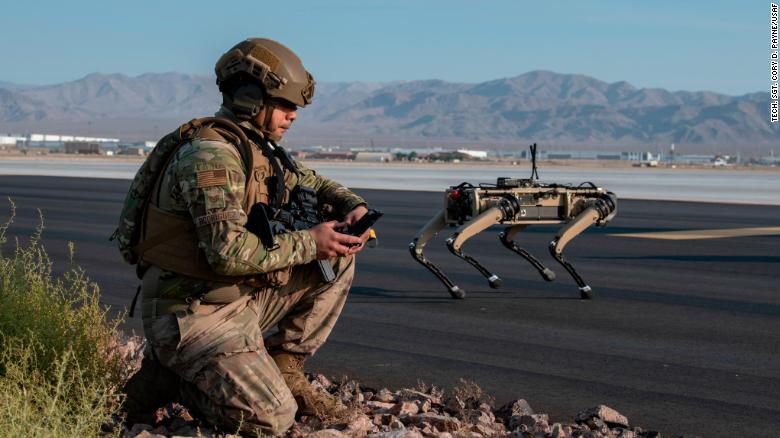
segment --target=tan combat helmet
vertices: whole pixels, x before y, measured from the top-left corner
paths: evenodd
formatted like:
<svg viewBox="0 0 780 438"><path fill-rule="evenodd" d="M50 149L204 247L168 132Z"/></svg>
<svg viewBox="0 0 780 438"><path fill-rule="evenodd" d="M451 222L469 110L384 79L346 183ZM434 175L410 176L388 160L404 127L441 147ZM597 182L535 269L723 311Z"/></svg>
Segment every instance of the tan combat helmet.
<svg viewBox="0 0 780 438"><path fill-rule="evenodd" d="M304 67L300 59L287 47L273 40L261 38L251 38L237 44L221 57L216 64L215 71L217 78L217 85L221 85L230 78L241 73L245 73L256 80L263 88L266 94L272 98L283 99L300 107L304 107L311 103L314 94L315 82L312 76Z"/></svg>

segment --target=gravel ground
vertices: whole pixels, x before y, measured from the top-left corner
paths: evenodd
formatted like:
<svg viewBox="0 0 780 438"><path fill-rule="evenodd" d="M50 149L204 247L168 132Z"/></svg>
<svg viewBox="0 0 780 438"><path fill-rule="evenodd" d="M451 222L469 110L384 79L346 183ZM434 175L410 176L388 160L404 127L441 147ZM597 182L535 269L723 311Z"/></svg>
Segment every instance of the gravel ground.
<svg viewBox="0 0 780 438"><path fill-rule="evenodd" d="M661 437L660 433L631 425L626 417L608 406L600 405L585 409L576 415L574 423L557 422L544 413L535 412L527 400L517 399L499 407L494 406L493 398L473 382L462 380L460 385L447 391L420 382L416 388L406 388L395 390L364 387L358 382L344 378L337 382L321 374L306 374L314 390L325 392L339 398L347 408L342 415L325 418L300 416L285 436L293 438L312 437L327 438L348 437L397 438L438 437L443 438L517 437L528 438L618 438ZM180 403L173 402L159 408L147 424L122 424L122 412L117 413L114 424L105 425L106 432L121 428L121 437L238 437L205 423ZM139 368L145 341L137 336L123 341L118 349L128 361L130 375Z"/></svg>

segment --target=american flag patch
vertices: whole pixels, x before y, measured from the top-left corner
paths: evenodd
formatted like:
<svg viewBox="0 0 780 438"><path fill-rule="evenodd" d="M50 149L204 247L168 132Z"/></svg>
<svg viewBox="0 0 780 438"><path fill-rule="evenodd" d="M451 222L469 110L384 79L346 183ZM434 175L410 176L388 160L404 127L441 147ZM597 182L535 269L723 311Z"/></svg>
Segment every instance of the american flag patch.
<svg viewBox="0 0 780 438"><path fill-rule="evenodd" d="M227 172L225 168L220 169L204 170L197 172L197 183L196 187L200 188L216 186L222 186L227 184Z"/></svg>

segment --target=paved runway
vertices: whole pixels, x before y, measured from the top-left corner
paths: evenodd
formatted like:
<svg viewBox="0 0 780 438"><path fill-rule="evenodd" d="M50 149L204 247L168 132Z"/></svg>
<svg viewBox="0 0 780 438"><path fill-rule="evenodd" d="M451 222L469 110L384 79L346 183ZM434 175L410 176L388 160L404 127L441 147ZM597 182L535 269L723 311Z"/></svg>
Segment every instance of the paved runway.
<svg viewBox="0 0 780 438"><path fill-rule="evenodd" d="M418 379L449 388L462 377L476 382L502 402L525 397L536 410L550 413L553 421L568 420L580 410L601 403L616 408L636 425L670 434L697 434L703 436L774 436L780 423L780 275L780 207L620 200L618 217L607 227L589 230L566 248L568 257L596 292L593 301L580 301L575 283L547 256L546 247L556 228L547 226L530 228L517 239L559 274L555 283L544 282L530 266L499 245L496 229L471 240L464 248L504 278L504 288L492 291L474 269L447 253L442 237L431 242L428 253L468 294L465 301L452 300L442 285L409 256L407 246L415 232L442 205L439 193L357 190L386 214L378 227L380 247L364 251L358 261L358 273L347 306L328 343L310 362L311 368L332 375L347 375L371 386L413 386ZM52 257L62 264L68 240L76 243L77 260L101 286L104 302L118 309L128 304L136 286L133 269L124 264L107 237L111 234L129 181L69 178L1 176L0 198L12 197L17 205L17 220L10 232L23 236L32 232L39 207L45 218L44 240ZM0 220L7 218L7 209L0 205ZM136 319L125 326L138 329L141 323Z"/></svg>

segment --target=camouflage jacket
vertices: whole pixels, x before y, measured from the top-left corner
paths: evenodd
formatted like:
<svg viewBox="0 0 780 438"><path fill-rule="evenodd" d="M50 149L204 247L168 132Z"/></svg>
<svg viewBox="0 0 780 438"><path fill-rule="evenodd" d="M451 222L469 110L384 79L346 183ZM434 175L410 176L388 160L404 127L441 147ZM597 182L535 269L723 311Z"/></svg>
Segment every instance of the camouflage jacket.
<svg viewBox="0 0 780 438"><path fill-rule="evenodd" d="M250 276L268 273L313 261L316 257L316 244L308 230L295 231L275 236L278 247L272 250L263 246L258 237L245 229L248 211L243 207L247 174L237 148L228 142L197 139L181 146L164 172L157 204L162 210L190 218L195 222L199 248L203 251L210 266L216 274L226 276ZM340 184L320 175L296 161L298 173L285 171L286 201L290 191L297 186L306 186L316 191L319 202L331 204L338 215L344 215L366 201ZM163 298L181 298L202 293L211 287L209 282L166 271L162 271L156 296ZM272 172L269 168L265 175L251 174L252 184L259 184L256 189L265 194L270 193L267 184ZM246 128L255 130L250 123L237 121L227 110L223 109L216 116L229 118ZM255 143L251 147L260 148Z"/></svg>

